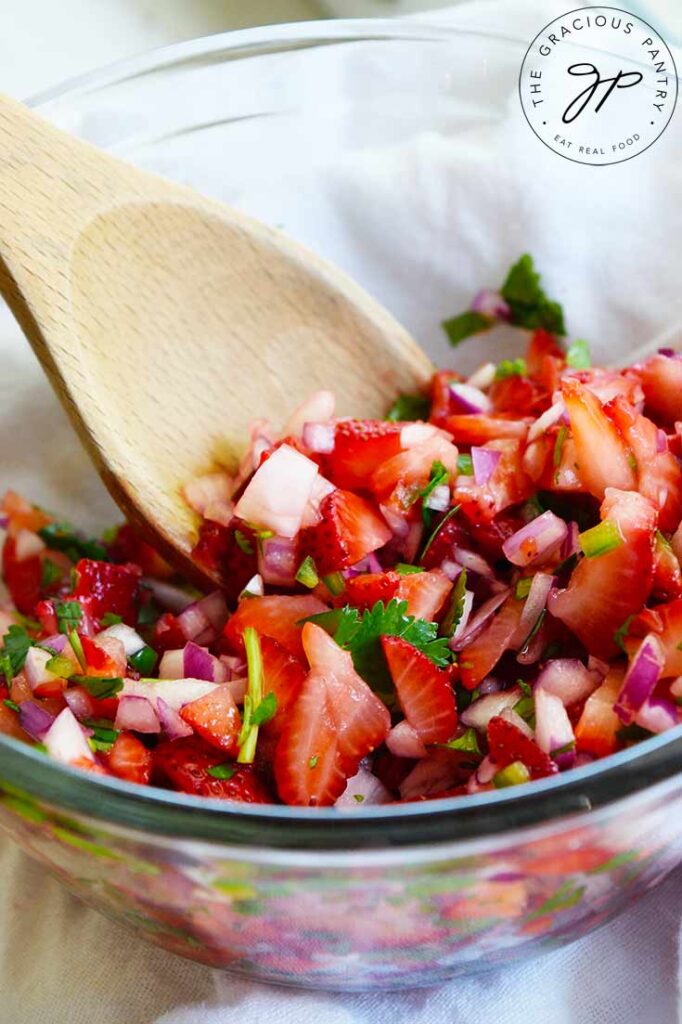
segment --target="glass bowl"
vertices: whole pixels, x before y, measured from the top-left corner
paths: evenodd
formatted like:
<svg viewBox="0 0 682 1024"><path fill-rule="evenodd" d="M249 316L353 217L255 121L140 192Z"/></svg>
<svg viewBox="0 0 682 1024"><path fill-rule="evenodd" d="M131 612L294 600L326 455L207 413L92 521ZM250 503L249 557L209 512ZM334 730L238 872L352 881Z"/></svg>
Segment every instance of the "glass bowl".
<svg viewBox="0 0 682 1024"><path fill-rule="evenodd" d="M682 857L682 736L678 730L553 780L495 793L346 812L228 804L102 779L63 768L14 740L0 737L0 826L87 903L127 924L149 940L192 959L261 981L346 990L420 986L534 955L584 935L661 879ZM528 40L427 24L370 21L278 26L200 40L147 55L76 81L35 101L42 113L59 125L126 158L193 186L285 228L354 274L422 340L436 361L450 359L437 325L530 246L544 271L550 292L577 304L577 333L595 332L597 357L616 358L660 326L660 303L648 302L645 288L634 312L600 251L600 218L615 216L660 168L647 154L618 169L579 169L546 150L524 125L515 86ZM0 388L0 437L6 438L7 483L88 526L103 526L115 513L33 360L4 311L0 329L6 372ZM566 239L549 230L557 206L588 181L594 202L572 216L575 235L592 230L590 247L566 261ZM498 356L509 340L492 338L464 346L457 365L472 366L492 344ZM623 245L619 273L665 276L666 266L639 267L633 246ZM680 136L671 131L657 151L665 170L680 154ZM600 303L581 302L595 292L598 267ZM627 237L648 230L640 220Z"/></svg>

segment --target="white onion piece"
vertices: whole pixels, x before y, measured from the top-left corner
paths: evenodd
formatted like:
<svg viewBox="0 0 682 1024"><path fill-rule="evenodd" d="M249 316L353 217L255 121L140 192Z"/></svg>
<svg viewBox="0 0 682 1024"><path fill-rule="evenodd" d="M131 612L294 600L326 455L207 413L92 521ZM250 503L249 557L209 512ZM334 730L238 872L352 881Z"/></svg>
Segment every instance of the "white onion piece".
<svg viewBox="0 0 682 1024"><path fill-rule="evenodd" d="M437 438L441 438L449 443L453 440L449 433L431 423L419 421L409 423L402 427L400 435L400 444L402 449L409 449L432 441Z"/></svg>
<svg viewBox="0 0 682 1024"><path fill-rule="evenodd" d="M68 706L76 718L81 722L90 719L94 717L94 705L92 699L85 689L79 686L73 686L67 688L64 693L64 698Z"/></svg>
<svg viewBox="0 0 682 1024"><path fill-rule="evenodd" d="M161 728L159 718L155 709L146 697L134 695L125 695L120 697L114 725L117 730L130 730L147 734L157 734Z"/></svg>
<svg viewBox="0 0 682 1024"><path fill-rule="evenodd" d="M475 772L471 775L467 784L467 789L468 793L475 793L489 788L493 778L500 768L488 755L481 762Z"/></svg>
<svg viewBox="0 0 682 1024"><path fill-rule="evenodd" d="M124 696L135 696L147 698L154 706L159 696L173 709L178 711L187 704L192 702L213 691L217 686L227 684L217 684L209 681L186 678L185 679L151 680L137 680L125 679L120 696L121 700Z"/></svg>
<svg viewBox="0 0 682 1024"><path fill-rule="evenodd" d="M597 658L592 655L588 655L587 667L588 671L598 678L603 679L608 674L610 667L608 662Z"/></svg>
<svg viewBox="0 0 682 1024"><path fill-rule="evenodd" d="M506 587L504 590L494 595L481 605L474 615L470 619L466 628L457 635L452 637L449 644L450 648L456 651L464 649L484 627L507 598L509 591Z"/></svg>
<svg viewBox="0 0 682 1024"><path fill-rule="evenodd" d="M410 529L410 525L408 521L404 516L400 515L385 505L380 505L379 508L381 514L394 536L403 539L407 537Z"/></svg>
<svg viewBox="0 0 682 1024"><path fill-rule="evenodd" d="M218 523L226 527L230 525L234 516L234 503L230 501L223 501L219 502L215 501L207 505L203 515L205 519Z"/></svg>
<svg viewBox="0 0 682 1024"><path fill-rule="evenodd" d="M49 755L64 764L73 765L84 762L95 763L95 758L81 727L70 708L66 707L59 714L52 725L43 738L43 742Z"/></svg>
<svg viewBox="0 0 682 1024"><path fill-rule="evenodd" d="M495 574L493 570L484 558L480 555L467 549L457 546L453 546L453 556L458 563L467 570L487 578L493 578Z"/></svg>
<svg viewBox="0 0 682 1024"><path fill-rule="evenodd" d="M133 628L123 623L117 623L108 627L97 634L97 640L108 639L115 639L122 643L125 654L127 658L132 657L146 646L145 642Z"/></svg>
<svg viewBox="0 0 682 1024"><path fill-rule="evenodd" d="M464 413L481 414L488 414L492 409L492 403L488 396L481 390L466 383L454 382L449 383L449 389L455 401Z"/></svg>
<svg viewBox="0 0 682 1024"><path fill-rule="evenodd" d="M324 423L333 417L335 409L335 394L328 390L318 390L314 392L295 409L284 426L281 437L294 436L300 436L306 424L313 422Z"/></svg>
<svg viewBox="0 0 682 1024"><path fill-rule="evenodd" d="M635 714L650 697L662 673L665 663L665 655L658 637L651 632L642 641L626 673L620 693L614 705L614 710L624 724L629 724L634 720Z"/></svg>
<svg viewBox="0 0 682 1024"><path fill-rule="evenodd" d="M559 399L530 425L528 432L527 439L529 444L545 432L562 418L566 411L563 400Z"/></svg>
<svg viewBox="0 0 682 1024"><path fill-rule="evenodd" d="M490 694L480 697L472 703L461 713L460 720L465 726L473 728L481 732L485 732L491 719L496 716L500 715L505 708L512 708L523 696L522 691L517 686L509 690Z"/></svg>
<svg viewBox="0 0 682 1024"><path fill-rule="evenodd" d="M209 652L207 648L190 641L183 650L183 667L182 678L188 678L203 679L211 682L220 683L225 682L227 678L227 670L220 660Z"/></svg>
<svg viewBox="0 0 682 1024"><path fill-rule="evenodd" d="M20 529L15 536L15 561L20 562L38 555L47 547L42 539L35 532L25 529Z"/></svg>
<svg viewBox="0 0 682 1024"><path fill-rule="evenodd" d="M472 311L480 313L484 316L494 320L506 320L510 318L511 310L501 293L492 289L482 289L475 295L470 307Z"/></svg>
<svg viewBox="0 0 682 1024"><path fill-rule="evenodd" d="M202 475L190 480L182 489L183 496L192 509L200 515L204 516L208 507L212 505L229 503L234 490L234 480L227 472L222 471Z"/></svg>
<svg viewBox="0 0 682 1024"><path fill-rule="evenodd" d="M442 572L453 582L462 574L462 567L450 559L444 559L440 567Z"/></svg>
<svg viewBox="0 0 682 1024"><path fill-rule="evenodd" d="M424 507L434 511L442 512L448 509L450 505L450 487L446 484L436 486L429 495L424 503Z"/></svg>
<svg viewBox="0 0 682 1024"><path fill-rule="evenodd" d="M495 379L496 371L496 364L491 362L482 364L465 382L470 386L480 390L484 390L490 386Z"/></svg>
<svg viewBox="0 0 682 1024"><path fill-rule="evenodd" d="M335 425L331 422L307 422L303 425L302 436L303 443L308 450L314 453L321 454L329 454L334 450L335 444Z"/></svg>
<svg viewBox="0 0 682 1024"><path fill-rule="evenodd" d="M555 751L575 742L573 728L565 708L560 698L544 689L541 685L534 688L535 717L536 721L535 734L536 743L546 753L552 756Z"/></svg>
<svg viewBox="0 0 682 1024"><path fill-rule="evenodd" d="M514 564L520 566L526 566L543 560L554 552L567 536L568 530L566 523L553 513L549 509L517 531L503 543L502 547L505 557Z"/></svg>
<svg viewBox="0 0 682 1024"><path fill-rule="evenodd" d="M282 444L256 471L246 487L235 508L236 516L262 529L268 529L284 537L293 538L301 527L302 518L311 495L314 480L318 473L318 465L287 444Z"/></svg>
<svg viewBox="0 0 682 1024"><path fill-rule="evenodd" d="M525 720L516 712L510 707L506 707L500 712L500 717L512 724L525 736L532 739L534 735L533 731Z"/></svg>
<svg viewBox="0 0 682 1024"><path fill-rule="evenodd" d="M303 514L300 527L304 528L316 525L321 519L320 509L321 504L326 497L336 489L332 483L318 473L314 480L309 499Z"/></svg>
<svg viewBox="0 0 682 1024"><path fill-rule="evenodd" d="M57 681L61 678L56 674L46 669L46 664L51 660L52 656L49 652L37 647L29 647L24 664L24 672L28 683L33 691L38 686Z"/></svg>
<svg viewBox="0 0 682 1024"><path fill-rule="evenodd" d="M371 773L368 769L361 767L356 775L349 779L345 790L336 801L334 806L345 810L356 809L365 806L374 806L389 803L393 801L392 795L379 779Z"/></svg>
<svg viewBox="0 0 682 1024"><path fill-rule="evenodd" d="M142 586L151 591L158 604L164 609L176 614L195 602L195 598L183 588L154 578L145 576L141 579Z"/></svg>
<svg viewBox="0 0 682 1024"><path fill-rule="evenodd" d="M517 628L510 641L510 648L517 651L526 640L546 605L547 599L554 581L554 575L538 572L533 577Z"/></svg>
<svg viewBox="0 0 682 1024"><path fill-rule="evenodd" d="M172 708L165 702L163 698L159 697L156 701L156 707L161 728L169 740L173 740L190 736L193 732L191 726L183 720L176 710Z"/></svg>
<svg viewBox="0 0 682 1024"><path fill-rule="evenodd" d="M588 698L600 686L600 680L577 659L554 659L547 663L538 677L537 686L560 699L566 708Z"/></svg>
<svg viewBox="0 0 682 1024"><path fill-rule="evenodd" d="M385 742L388 749L391 753L398 757L419 759L427 755L426 748L416 731L406 720L402 720L390 730Z"/></svg>
<svg viewBox="0 0 682 1024"><path fill-rule="evenodd" d="M264 588L264 582L260 574L255 574L245 585L243 592L255 596L264 596L265 591Z"/></svg>
<svg viewBox="0 0 682 1024"><path fill-rule="evenodd" d="M158 675L160 679L180 679L184 677L184 649L174 649L165 651L159 664Z"/></svg>
<svg viewBox="0 0 682 1024"><path fill-rule="evenodd" d="M473 591L465 590L463 596L462 609L459 621L452 635L451 640L458 641L464 633L470 618L474 597Z"/></svg>

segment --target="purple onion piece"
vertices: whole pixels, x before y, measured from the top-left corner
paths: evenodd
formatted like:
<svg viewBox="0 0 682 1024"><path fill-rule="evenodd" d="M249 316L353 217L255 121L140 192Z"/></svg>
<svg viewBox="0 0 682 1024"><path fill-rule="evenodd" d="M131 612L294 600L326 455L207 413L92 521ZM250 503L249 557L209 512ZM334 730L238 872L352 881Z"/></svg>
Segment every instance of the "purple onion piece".
<svg viewBox="0 0 682 1024"><path fill-rule="evenodd" d="M468 384L460 382L452 382L449 386L449 390L454 403L463 414L485 414L490 412L492 408L492 403L488 396L478 389Z"/></svg>
<svg viewBox="0 0 682 1024"><path fill-rule="evenodd" d="M183 677L188 678L199 679L212 682L223 681L215 679L216 669L219 664L218 660L205 649L191 640L185 646L183 653Z"/></svg>
<svg viewBox="0 0 682 1024"><path fill-rule="evenodd" d="M507 303L499 292L491 289L482 289L475 296L471 304L471 310L479 313L493 320L509 320L511 315L511 309Z"/></svg>
<svg viewBox="0 0 682 1024"><path fill-rule="evenodd" d="M524 566L540 562L554 552L564 541L568 533L568 526L549 509L517 531L503 543L502 547L505 557L515 565Z"/></svg>
<svg viewBox="0 0 682 1024"><path fill-rule="evenodd" d="M624 724L630 724L641 707L650 697L662 673L665 662L665 656L660 643L655 634L651 633L644 638L627 672L620 692L613 709Z"/></svg>
<svg viewBox="0 0 682 1024"><path fill-rule="evenodd" d="M477 486L484 486L488 481L500 462L502 456L501 452L480 447L472 446L471 451L471 455L474 474L474 479Z"/></svg>
<svg viewBox="0 0 682 1024"><path fill-rule="evenodd" d="M161 729L165 733L169 740L173 740L190 736L193 732L191 726L182 719L178 712L169 706L163 698L157 697L156 706Z"/></svg>
<svg viewBox="0 0 682 1024"><path fill-rule="evenodd" d="M55 720L54 716L45 709L29 700L22 702L19 706L19 721L21 726L27 734L40 743Z"/></svg>

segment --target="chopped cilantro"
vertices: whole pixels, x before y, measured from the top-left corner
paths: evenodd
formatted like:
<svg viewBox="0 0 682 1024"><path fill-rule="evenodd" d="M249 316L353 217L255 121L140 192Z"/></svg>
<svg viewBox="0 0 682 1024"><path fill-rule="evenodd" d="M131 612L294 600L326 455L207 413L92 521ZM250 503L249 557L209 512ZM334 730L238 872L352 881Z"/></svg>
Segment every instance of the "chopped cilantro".
<svg viewBox="0 0 682 1024"><path fill-rule="evenodd" d="M75 629L68 633L69 642L74 653L79 663L83 670L87 669L87 664L79 634L78 634Z"/></svg>
<svg viewBox="0 0 682 1024"><path fill-rule="evenodd" d="M515 596L517 600L522 600L528 596L532 583L532 577L527 577L519 580L518 581L515 588Z"/></svg>
<svg viewBox="0 0 682 1024"><path fill-rule="evenodd" d="M259 723L254 720L254 715L259 709L263 699L262 695L263 683L263 665L261 648L258 634L253 627L247 626L243 632L243 639L246 655L248 680L247 691L244 698L243 723L238 741L239 747L237 761L241 763L250 763L254 762L259 729Z"/></svg>
<svg viewBox="0 0 682 1024"><path fill-rule="evenodd" d="M633 471L637 471L638 467L637 461L634 453L630 451L627 454L626 459L628 464Z"/></svg>
<svg viewBox="0 0 682 1024"><path fill-rule="evenodd" d="M464 609L465 601L467 578L467 573L465 569L462 569L455 583L452 593L449 607L441 625L441 633L448 638L452 636L461 620Z"/></svg>
<svg viewBox="0 0 682 1024"><path fill-rule="evenodd" d="M319 755L315 755L310 758L308 763L310 769L316 768L319 761Z"/></svg>
<svg viewBox="0 0 682 1024"><path fill-rule="evenodd" d="M58 631L61 633L68 633L77 627L81 620L83 615L82 608L79 602L75 600L54 601L54 609L57 620Z"/></svg>
<svg viewBox="0 0 682 1024"><path fill-rule="evenodd" d="M432 520L435 512L427 507L427 502L429 497L436 487L440 486L447 483L449 478L449 473L445 466L439 460L432 462L428 484L419 492L422 499L422 519L426 527L430 528Z"/></svg>
<svg viewBox="0 0 682 1024"><path fill-rule="evenodd" d="M161 614L160 610L153 601L150 601L141 605L137 617L137 626L153 625L157 622Z"/></svg>
<svg viewBox="0 0 682 1024"><path fill-rule="evenodd" d="M404 563L397 563L394 567L394 571L401 575L409 575L421 573L425 571L423 567Z"/></svg>
<svg viewBox="0 0 682 1024"><path fill-rule="evenodd" d="M481 756L482 753L479 746L476 730L472 728L468 728L461 736L448 742L444 746L450 749L461 751L474 754Z"/></svg>
<svg viewBox="0 0 682 1024"><path fill-rule="evenodd" d="M556 437L553 454L553 464L556 469L560 468L563 452L563 448L568 434L568 430L566 426L562 425L559 430Z"/></svg>
<svg viewBox="0 0 682 1024"><path fill-rule="evenodd" d="M543 623L546 616L546 609L543 608L537 618L528 635L522 645L519 652L521 654L527 653L530 643L539 631Z"/></svg>
<svg viewBox="0 0 682 1024"><path fill-rule="evenodd" d="M530 725L534 725L535 713L535 706L533 697L530 695L524 695L513 707L513 711L517 714Z"/></svg>
<svg viewBox="0 0 682 1024"><path fill-rule="evenodd" d="M472 456L469 454L459 454L457 458L457 468L458 474L471 476L473 473L473 467Z"/></svg>
<svg viewBox="0 0 682 1024"><path fill-rule="evenodd" d="M253 724L259 726L267 723L273 718L277 711L277 699L274 692L269 692L261 701L259 705L253 711L251 720Z"/></svg>
<svg viewBox="0 0 682 1024"><path fill-rule="evenodd" d="M74 674L74 665L71 659L60 654L55 654L45 665L46 670L64 679L67 679Z"/></svg>
<svg viewBox="0 0 682 1024"><path fill-rule="evenodd" d="M525 376L527 371L526 362L524 358L521 357L513 360L503 359L497 366L495 373L495 380L502 380L514 376Z"/></svg>
<svg viewBox="0 0 682 1024"><path fill-rule="evenodd" d="M481 333L487 330L493 325L494 321L480 313L472 310L468 310L444 321L442 325L451 345L455 346L470 336Z"/></svg>
<svg viewBox="0 0 682 1024"><path fill-rule="evenodd" d="M295 576L296 581L311 590L319 584L319 578L315 564L312 557L308 555L303 560L299 566Z"/></svg>
<svg viewBox="0 0 682 1024"><path fill-rule="evenodd" d="M236 765L226 762L214 766L207 769L207 774L214 778L222 780L228 780L233 777L237 770Z"/></svg>
<svg viewBox="0 0 682 1024"><path fill-rule="evenodd" d="M567 350L566 361L567 366L577 369L587 369L591 367L591 358L588 343L582 339L576 339Z"/></svg>
<svg viewBox="0 0 682 1024"><path fill-rule="evenodd" d="M451 508L440 520L436 525L431 533L428 537L426 542L422 550L418 560L422 562L428 551L439 533L447 523L457 512L460 506L456 505Z"/></svg>
<svg viewBox="0 0 682 1024"><path fill-rule="evenodd" d="M100 561L108 561L109 557L105 546L98 540L84 538L69 522L53 522L45 526L38 531L39 535L49 548L60 551L66 554L72 562L76 563L79 559L84 558Z"/></svg>
<svg viewBox="0 0 682 1024"><path fill-rule="evenodd" d="M109 723L104 720L95 720L86 721L84 724L89 728L93 730L95 739L103 743L113 744L119 735L119 731L111 727Z"/></svg>
<svg viewBox="0 0 682 1024"><path fill-rule="evenodd" d="M387 413L386 420L396 422L422 420L428 418L430 403L429 399L421 395L400 394Z"/></svg>
<svg viewBox="0 0 682 1024"><path fill-rule="evenodd" d="M2 653L4 657L3 664L3 670L9 682L20 672L24 665L28 651L33 641L24 628L13 623L9 628L3 639ZM7 668L11 673L11 677L7 677Z"/></svg>
<svg viewBox="0 0 682 1024"><path fill-rule="evenodd" d="M102 626L108 627L109 626L122 623L123 619L120 615L111 612L107 612L102 615L100 622L101 621Z"/></svg>
<svg viewBox="0 0 682 1024"><path fill-rule="evenodd" d="M238 529L234 531L234 538L237 545L244 554L251 555L254 553L254 548L252 543L243 531Z"/></svg>
<svg viewBox="0 0 682 1024"><path fill-rule="evenodd" d="M144 677L150 676L155 666L158 659L158 655L152 647L146 645L128 658L129 664Z"/></svg>
<svg viewBox="0 0 682 1024"><path fill-rule="evenodd" d="M90 695L96 699L105 699L116 696L123 688L123 678L109 678L81 675L72 675L71 681L82 686Z"/></svg>
<svg viewBox="0 0 682 1024"><path fill-rule="evenodd" d="M19 712L20 708L17 703L10 699L4 699L3 704L9 709L15 712Z"/></svg>
<svg viewBox="0 0 682 1024"><path fill-rule="evenodd" d="M536 272L532 257L525 253L511 268L501 289L501 295L510 308L510 323L530 329L543 328L555 334L562 335L566 333L561 305L547 297L540 283L540 275Z"/></svg>
<svg viewBox="0 0 682 1024"><path fill-rule="evenodd" d="M614 642L619 649L625 652L624 640L629 634L629 628L634 618L634 615L630 615L614 633L613 638Z"/></svg>
<svg viewBox="0 0 682 1024"><path fill-rule="evenodd" d="M550 755L551 758L555 758L557 756L574 751L576 746L575 740L568 742L562 746L551 750Z"/></svg>
<svg viewBox="0 0 682 1024"><path fill-rule="evenodd" d="M60 580L62 576L62 571L58 565L50 558L45 558L42 563L41 578L41 589L47 589Z"/></svg>

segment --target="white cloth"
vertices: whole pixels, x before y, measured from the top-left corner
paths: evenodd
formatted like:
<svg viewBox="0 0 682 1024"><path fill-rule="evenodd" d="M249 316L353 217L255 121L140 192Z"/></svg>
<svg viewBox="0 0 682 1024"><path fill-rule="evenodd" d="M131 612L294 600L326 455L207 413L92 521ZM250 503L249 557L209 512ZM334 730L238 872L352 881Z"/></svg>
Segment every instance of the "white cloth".
<svg viewBox="0 0 682 1024"><path fill-rule="evenodd" d="M454 362L436 324L444 317L463 308L479 285L497 285L511 260L525 250L534 253L549 292L565 303L572 334L590 338L597 358L614 361L682 316L677 248L682 232L681 116L674 119L664 137L641 158L607 169L574 165L543 148L519 115L516 85L518 66L496 49L488 74L471 82L476 118L467 125L457 120L451 131L426 133L403 144L353 151L325 175L294 181L285 173L279 191L268 181L259 191L258 174L240 205L285 227L351 271L418 336L436 359ZM381 1024L523 1024L553 1020L554 1024L673 1024L681 1018L680 937L682 878L680 870L616 921L570 947L524 965L414 993L338 996L282 990L238 981L156 950L77 902L4 839L0 844L0 1020L5 1024ZM0 324L3 373L0 379L0 435L11 442L2 453L5 482L91 526L106 519L110 506L83 456L70 442L71 433L27 350L3 319ZM525 41L570 5L564 0L473 0L434 20L489 27ZM457 365L472 366L487 348L476 342L457 353ZM362 59L353 70L353 86L362 90ZM498 74L510 86L501 106ZM328 47L321 57L327 70L334 54Z"/></svg>

